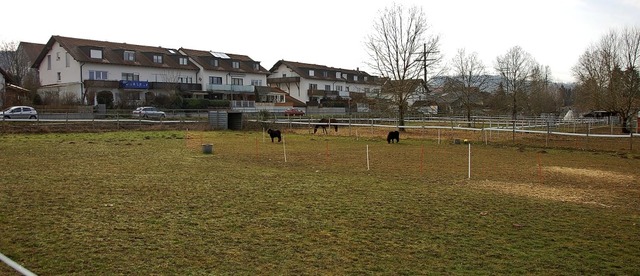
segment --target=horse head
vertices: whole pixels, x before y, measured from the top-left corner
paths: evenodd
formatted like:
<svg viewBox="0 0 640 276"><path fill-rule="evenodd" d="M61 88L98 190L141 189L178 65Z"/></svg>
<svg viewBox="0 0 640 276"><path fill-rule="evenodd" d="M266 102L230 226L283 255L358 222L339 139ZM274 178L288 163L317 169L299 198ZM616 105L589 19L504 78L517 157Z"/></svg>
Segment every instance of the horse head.
<svg viewBox="0 0 640 276"><path fill-rule="evenodd" d="M333 126L336 132L338 131L338 125L334 123L337 123L337 120L332 118L323 118L319 120L318 124L315 125L314 129L314 133L316 133L318 128L318 127L322 127L323 133L327 133L327 129L326 131L327 126L331 126L332 122L334 124Z"/></svg>

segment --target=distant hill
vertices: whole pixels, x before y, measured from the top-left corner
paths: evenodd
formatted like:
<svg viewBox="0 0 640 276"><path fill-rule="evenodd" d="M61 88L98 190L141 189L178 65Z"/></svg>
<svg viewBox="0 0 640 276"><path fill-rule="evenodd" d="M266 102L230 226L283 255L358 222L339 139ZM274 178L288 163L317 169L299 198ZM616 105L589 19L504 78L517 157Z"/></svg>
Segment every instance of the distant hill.
<svg viewBox="0 0 640 276"><path fill-rule="evenodd" d="M500 84L503 79L500 75L487 75L487 82L481 91L483 92L492 93L496 92ZM437 87L441 87L444 85L445 81L449 76L441 76L431 79L430 85ZM572 83L562 83L554 82L558 87L562 85L566 88L572 88L576 85Z"/></svg>

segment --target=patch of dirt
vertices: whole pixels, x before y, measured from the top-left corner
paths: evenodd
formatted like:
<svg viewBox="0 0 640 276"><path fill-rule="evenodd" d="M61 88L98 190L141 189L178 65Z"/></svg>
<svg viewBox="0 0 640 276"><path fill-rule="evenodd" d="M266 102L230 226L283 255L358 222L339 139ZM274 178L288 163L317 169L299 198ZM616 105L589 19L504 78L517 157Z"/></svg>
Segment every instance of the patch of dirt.
<svg viewBox="0 0 640 276"><path fill-rule="evenodd" d="M569 202L592 205L603 207L621 206L625 205L619 196L631 193L638 193L638 186L634 176L630 174L601 170L575 168L555 166L543 167L544 172L549 175L544 179L555 178L555 180L548 182L555 184L541 183L522 183L503 181L495 181L487 180L478 182L473 186L512 195L530 197L565 202ZM565 181L570 181L573 185L563 185L561 179ZM597 183L604 184L599 186Z"/></svg>
<svg viewBox="0 0 640 276"><path fill-rule="evenodd" d="M625 184L633 182L634 178L633 176L617 172L603 171L604 170L584 169L573 168L565 167L551 166L549 167L544 167L543 170L547 172L554 173L564 174L569 176L578 177L587 177L597 181L619 184Z"/></svg>
<svg viewBox="0 0 640 276"><path fill-rule="evenodd" d="M546 186L538 184L519 183L485 180L477 183L476 187L490 190L512 195L537 198L547 200L576 203L599 206L600 207L613 207L613 196L605 192L574 188L568 188L564 187L560 188Z"/></svg>

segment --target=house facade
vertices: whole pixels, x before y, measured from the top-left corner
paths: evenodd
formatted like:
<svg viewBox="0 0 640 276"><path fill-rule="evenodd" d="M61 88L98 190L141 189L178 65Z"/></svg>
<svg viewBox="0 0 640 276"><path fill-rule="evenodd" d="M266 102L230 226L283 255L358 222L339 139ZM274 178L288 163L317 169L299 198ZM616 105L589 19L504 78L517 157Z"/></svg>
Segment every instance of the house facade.
<svg viewBox="0 0 640 276"><path fill-rule="evenodd" d="M0 68L0 108L3 109L10 106L17 105L22 105L30 103L29 90L15 84L12 76L7 72Z"/></svg>
<svg viewBox="0 0 640 276"><path fill-rule="evenodd" d="M239 108L252 108L255 102L271 102L276 103L285 101L283 93L260 93L266 97L262 98L255 95L264 90L259 87L267 87L267 76L270 72L260 65L260 61L255 61L248 56L242 55L210 51L206 51L180 48L179 52L189 57L190 61L198 67L198 71L196 75L197 82L201 84L202 90L200 93L193 92L194 96L215 99L223 99L231 101L232 107Z"/></svg>
<svg viewBox="0 0 640 276"><path fill-rule="evenodd" d="M279 88L298 100L306 103L310 106L320 105L323 100L351 100L365 97L369 93L380 90L380 85L377 78L363 71L329 67L327 66L280 60L273 65L270 71L267 81L270 86Z"/></svg>
<svg viewBox="0 0 640 276"><path fill-rule="evenodd" d="M58 36L52 36L36 60L33 66L38 69L41 85L38 93L45 99L54 98L63 102L79 102L89 104L96 104L100 103L98 99L109 99L114 103L119 103L133 106L142 104L148 99L158 95L175 93L179 91L202 90L195 81L198 69L187 57L174 49L148 46L73 38Z"/></svg>

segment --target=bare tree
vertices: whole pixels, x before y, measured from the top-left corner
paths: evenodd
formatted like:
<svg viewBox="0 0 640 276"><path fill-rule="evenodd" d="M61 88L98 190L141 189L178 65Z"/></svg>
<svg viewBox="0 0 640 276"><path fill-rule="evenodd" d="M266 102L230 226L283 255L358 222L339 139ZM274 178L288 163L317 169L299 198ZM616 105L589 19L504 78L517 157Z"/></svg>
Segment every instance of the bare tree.
<svg viewBox="0 0 640 276"><path fill-rule="evenodd" d="M529 85L529 95L528 108L531 115L539 115L543 113L553 113L557 111L561 102L561 97L557 86L552 83L552 74L549 66L544 66L539 64L535 64L531 71Z"/></svg>
<svg viewBox="0 0 640 276"><path fill-rule="evenodd" d="M416 90L415 80L420 78L421 72L429 67L437 65L442 58L439 53L439 36L428 35L429 28L425 15L421 8L414 6L407 8L397 4L381 11L380 16L374 23L374 32L368 36L365 45L371 60L367 63L384 79L390 81L383 88L382 93L389 95L398 112L399 125L404 127L404 116L408 109L408 100L420 92ZM429 79L425 74L424 79Z"/></svg>
<svg viewBox="0 0 640 276"><path fill-rule="evenodd" d="M465 110L467 120L471 125L471 115L473 108L477 106L477 103L480 99L480 92L486 87L489 76L486 73L484 65L476 52L469 54L467 54L465 49L459 49L456 55L451 62L451 66L453 71L454 87L453 92L461 102L462 105Z"/></svg>
<svg viewBox="0 0 640 276"><path fill-rule="evenodd" d="M495 69L503 79L505 92L506 94L511 96L511 104L512 118L513 120L517 119L517 113L519 110L518 99L522 94L526 93L527 82L533 64L533 60L530 54L526 52L519 46L515 46L502 56L498 56L496 60Z"/></svg>
<svg viewBox="0 0 640 276"><path fill-rule="evenodd" d="M29 59L24 52L18 50L19 43L13 42L3 42L0 45L0 64L6 71L10 73L18 85L24 85L24 79L28 76L31 64L29 64Z"/></svg>
<svg viewBox="0 0 640 276"><path fill-rule="evenodd" d="M577 92L579 102L582 107L587 108L603 110L618 114L620 116L623 129L626 134L630 132L630 120L637 111L640 105L640 76L638 67L640 62L640 29L636 27L629 27L619 30L612 30L603 36L598 43L591 46L581 55L578 63L574 68L574 74L578 80Z"/></svg>

